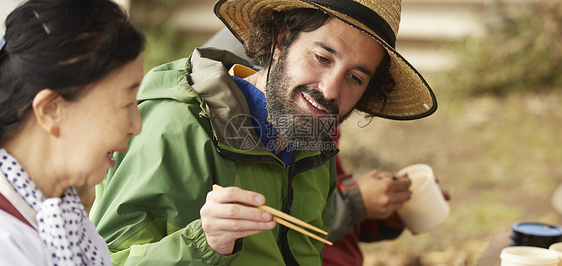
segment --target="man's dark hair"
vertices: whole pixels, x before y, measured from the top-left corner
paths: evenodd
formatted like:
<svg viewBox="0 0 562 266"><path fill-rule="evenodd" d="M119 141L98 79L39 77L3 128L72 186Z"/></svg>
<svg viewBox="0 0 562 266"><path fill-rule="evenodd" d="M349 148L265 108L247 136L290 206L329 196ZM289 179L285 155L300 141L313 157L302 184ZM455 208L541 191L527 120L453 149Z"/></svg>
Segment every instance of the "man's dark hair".
<svg viewBox="0 0 562 266"><path fill-rule="evenodd" d="M289 47L301 32L310 32L319 28L329 20L334 18L327 14L319 10L313 9L296 9L291 11L277 12L276 11L261 13L255 18L253 23L248 30L244 46L246 53L253 63L266 70L272 57L272 47L276 38L283 49ZM394 86L394 80L390 72L390 58L387 52L370 81L365 92L357 103L354 108L368 113L374 115L367 111L369 106L369 101L379 101L386 102L387 96L392 90Z"/></svg>

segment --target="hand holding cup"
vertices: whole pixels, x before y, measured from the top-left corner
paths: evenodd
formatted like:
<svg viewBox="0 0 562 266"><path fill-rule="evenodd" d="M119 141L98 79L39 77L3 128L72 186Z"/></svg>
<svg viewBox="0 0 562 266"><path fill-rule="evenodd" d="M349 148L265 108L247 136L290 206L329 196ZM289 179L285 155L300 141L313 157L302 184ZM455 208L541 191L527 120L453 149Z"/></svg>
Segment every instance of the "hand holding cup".
<svg viewBox="0 0 562 266"><path fill-rule="evenodd" d="M395 176L388 172L384 172L376 170L372 170L356 180L358 186L360 191L365 209L365 218L370 219L385 219L392 215L395 211L402 207L404 203L410 199L411 193L409 189L411 183L405 174Z"/></svg>

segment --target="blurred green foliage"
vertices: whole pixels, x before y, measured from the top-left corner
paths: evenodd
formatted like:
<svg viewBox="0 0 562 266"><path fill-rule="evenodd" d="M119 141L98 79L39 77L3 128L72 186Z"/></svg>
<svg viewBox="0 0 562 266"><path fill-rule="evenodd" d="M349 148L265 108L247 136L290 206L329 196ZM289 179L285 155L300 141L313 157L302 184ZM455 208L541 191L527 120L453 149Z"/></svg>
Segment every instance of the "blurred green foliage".
<svg viewBox="0 0 562 266"><path fill-rule="evenodd" d="M187 0L131 0L131 21L145 33L147 42L147 46L144 55L146 71L163 63L188 56L192 53L193 49L201 44L192 39L188 34L183 33L173 26L170 18L173 11L179 8L187 2Z"/></svg>
<svg viewBox="0 0 562 266"><path fill-rule="evenodd" d="M446 93L456 97L476 96L485 94L500 95L517 91L530 91L558 89L562 88L562 17L562 3L557 0L527 2L523 5L502 9L497 20L487 26L484 36L470 37L463 41L452 45L453 50L458 57L458 64L452 69L444 73L442 83Z"/></svg>

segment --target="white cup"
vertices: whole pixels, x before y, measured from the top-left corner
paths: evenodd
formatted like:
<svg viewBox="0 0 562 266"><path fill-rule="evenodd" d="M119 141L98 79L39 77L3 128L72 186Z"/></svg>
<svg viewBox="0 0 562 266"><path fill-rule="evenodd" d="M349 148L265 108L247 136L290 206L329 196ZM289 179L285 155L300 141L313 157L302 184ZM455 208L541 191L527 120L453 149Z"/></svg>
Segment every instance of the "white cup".
<svg viewBox="0 0 562 266"><path fill-rule="evenodd" d="M410 189L412 193L411 199L404 204L403 207L398 210L398 214L406 227L414 234L424 233L432 230L444 221L450 212L450 208L439 186L436 182L436 178L431 167L425 164L415 164L401 169L397 174L407 173L412 183Z"/></svg>
<svg viewBox="0 0 562 266"><path fill-rule="evenodd" d="M559 256L556 252L543 248L527 246L510 246L502 249L500 256L501 262L501 266L557 266L559 261Z"/></svg>
<svg viewBox="0 0 562 266"><path fill-rule="evenodd" d="M556 252L558 255L560 260L558 264L558 266L562 266L562 242L557 242L559 243L555 243L551 245L550 244L549 250Z"/></svg>

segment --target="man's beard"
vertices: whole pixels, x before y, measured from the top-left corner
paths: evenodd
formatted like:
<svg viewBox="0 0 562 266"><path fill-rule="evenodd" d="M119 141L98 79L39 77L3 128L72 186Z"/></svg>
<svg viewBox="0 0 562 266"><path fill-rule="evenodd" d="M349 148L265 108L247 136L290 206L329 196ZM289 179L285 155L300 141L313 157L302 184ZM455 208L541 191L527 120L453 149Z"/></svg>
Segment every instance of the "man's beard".
<svg viewBox="0 0 562 266"><path fill-rule="evenodd" d="M278 136L297 147L315 150L318 146L332 131L336 127L348 117L352 113L350 112L338 118L339 109L335 101L326 99L320 91L315 86L309 85L299 85L289 92L291 84L290 78L287 74L287 49L284 49L281 53L277 64L272 67L266 87L265 99L270 121L276 129ZM327 109L329 113L325 115L317 115L301 110L296 102L300 96L302 92Z"/></svg>

